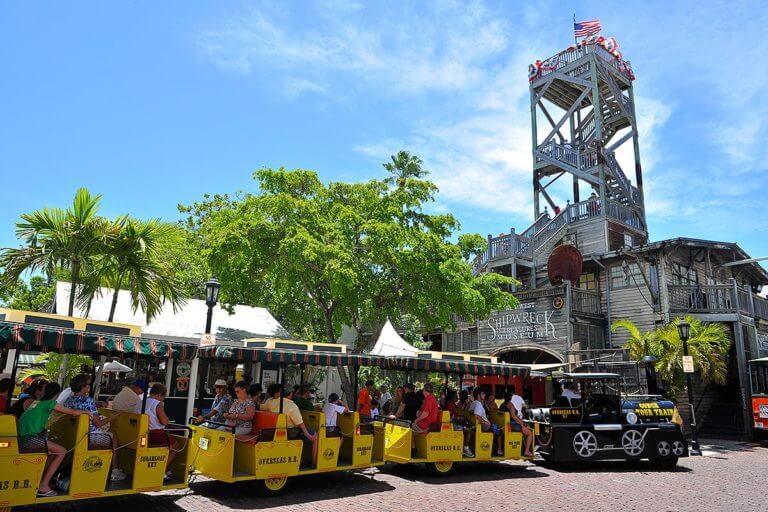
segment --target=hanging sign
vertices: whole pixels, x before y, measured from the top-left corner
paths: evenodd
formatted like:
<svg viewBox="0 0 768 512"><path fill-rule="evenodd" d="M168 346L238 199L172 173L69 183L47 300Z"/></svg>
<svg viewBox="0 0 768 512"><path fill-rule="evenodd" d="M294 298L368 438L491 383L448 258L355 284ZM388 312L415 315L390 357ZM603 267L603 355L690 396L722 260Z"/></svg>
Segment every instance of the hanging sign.
<svg viewBox="0 0 768 512"><path fill-rule="evenodd" d="M694 366L693 357L691 356L683 356L683 369L684 373L694 373Z"/></svg>

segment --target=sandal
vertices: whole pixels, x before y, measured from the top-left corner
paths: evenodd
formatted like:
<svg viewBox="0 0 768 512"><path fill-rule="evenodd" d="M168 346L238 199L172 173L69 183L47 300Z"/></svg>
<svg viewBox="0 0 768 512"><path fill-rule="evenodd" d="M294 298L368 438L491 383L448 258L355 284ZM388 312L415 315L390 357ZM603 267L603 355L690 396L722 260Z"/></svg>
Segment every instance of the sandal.
<svg viewBox="0 0 768 512"><path fill-rule="evenodd" d="M40 498L51 497L58 496L58 494L55 490L51 489L47 490L49 491L38 491L37 493L37 497Z"/></svg>

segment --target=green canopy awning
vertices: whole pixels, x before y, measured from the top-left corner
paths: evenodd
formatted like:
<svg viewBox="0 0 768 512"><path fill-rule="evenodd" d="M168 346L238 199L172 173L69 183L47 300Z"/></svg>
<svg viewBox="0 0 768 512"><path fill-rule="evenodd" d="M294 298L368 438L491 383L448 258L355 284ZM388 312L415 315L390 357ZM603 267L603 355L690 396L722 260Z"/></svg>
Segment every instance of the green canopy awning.
<svg viewBox="0 0 768 512"><path fill-rule="evenodd" d="M153 357L171 357L177 360L191 359L198 347L189 345L145 338L74 330L56 327L3 321L0 325L0 348L17 349L28 351L71 353L86 353L102 355L131 355Z"/></svg>
<svg viewBox="0 0 768 512"><path fill-rule="evenodd" d="M461 361L440 359L430 359L414 357L399 357L390 359L389 364L389 369L404 369L409 370L457 373L485 376L498 376L507 377L520 376L525 377L529 375L529 368L522 366L500 363L499 364Z"/></svg>
<svg viewBox="0 0 768 512"><path fill-rule="evenodd" d="M238 362L272 362L286 364L306 364L318 366L371 366L386 367L388 358L380 356L370 356L366 355L322 352L315 352L262 348L244 348L225 346L210 346L199 349L198 355L202 358L215 359L231 359Z"/></svg>

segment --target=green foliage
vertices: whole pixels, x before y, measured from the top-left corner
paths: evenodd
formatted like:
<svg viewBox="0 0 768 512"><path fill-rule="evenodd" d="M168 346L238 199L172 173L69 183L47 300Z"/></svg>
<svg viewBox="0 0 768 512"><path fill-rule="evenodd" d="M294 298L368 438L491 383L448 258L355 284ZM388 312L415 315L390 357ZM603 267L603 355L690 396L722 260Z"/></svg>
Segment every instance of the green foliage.
<svg viewBox="0 0 768 512"><path fill-rule="evenodd" d="M58 380L64 361L64 355L52 352L42 354L37 356L34 366L25 369L19 373L19 380L23 380L28 377L37 378L43 378L54 382ZM64 377L64 383L67 384L71 378L80 373L82 367L92 368L94 364L93 360L90 356L77 354L70 354Z"/></svg>
<svg viewBox="0 0 768 512"><path fill-rule="evenodd" d="M21 221L16 224L16 235L23 243L24 247L4 249L0 255L0 267L4 267L4 277L6 284L15 284L23 272L42 272L52 277L59 268L69 270L72 280L71 296L68 311L69 316L73 313L77 285L81 282L81 275L92 270L93 263L99 254L104 253L107 247L108 222L97 214L101 199L100 195L92 196L87 189L81 188L76 192L72 206L66 209L57 208L37 210L21 216Z"/></svg>
<svg viewBox="0 0 768 512"><path fill-rule="evenodd" d="M97 215L102 197L82 188L76 192L72 205L66 209L57 208L37 210L21 216L16 232L24 246L0 250L0 267L4 268L1 282L4 292L0 293L0 299L13 307L32 306L25 309L40 308L43 295L53 297L54 288L51 284L55 278L68 279L71 283L67 315L72 315L76 301L88 311L92 299L102 285L112 289L115 300L118 289L129 289L133 309L142 308L149 320L158 313L164 302L169 302L175 308L183 303L187 295L185 286L192 272L188 269L198 262L188 249L190 234L181 227L154 220L142 221L122 216L113 221ZM27 293L19 278L25 271L33 274ZM113 302L109 320L113 319L116 302ZM35 273L43 273L47 279L42 278Z"/></svg>
<svg viewBox="0 0 768 512"><path fill-rule="evenodd" d="M355 327L382 325L387 317L398 318L407 313L413 316L424 329L452 326L451 315L487 315L493 310L516 306L515 299L499 287L511 285L512 279L494 273L473 278L468 258L485 246L480 236L461 236L458 243L451 241L460 225L452 215L424 213L424 209L433 202L437 189L433 183L422 178L426 175L418 158L401 151L385 167L393 177L361 183L322 183L315 172L305 170L261 169L254 174L261 190L256 194L206 196L203 201L180 209L189 214L188 226L195 230L198 243L212 271L222 282L221 298L225 302L266 305L288 329L296 334L335 341L343 324Z"/></svg>
<svg viewBox="0 0 768 512"><path fill-rule="evenodd" d="M618 320L613 323L612 330L624 329L629 333L630 337L625 346L633 360L640 360L645 355L651 355L657 358L655 366L659 378L666 383L666 393L673 398L684 388L684 375L682 366L683 344L679 336L677 325L681 319L677 319L657 329L643 333L629 320ZM689 316L684 319L690 324L690 338L688 342L689 355L693 357L695 371L704 383L712 381L718 384L725 384L727 377L730 340L726 329L722 323L706 323Z"/></svg>
<svg viewBox="0 0 768 512"><path fill-rule="evenodd" d="M84 277L84 284L79 297L81 304L87 306L102 285L112 289L112 303L108 320L112 322L117 304L117 295L120 289L128 289L130 293L131 305L134 312L141 308L149 321L161 311L165 302L170 303L176 312L177 307L183 305L186 299L176 278L173 269L163 257L162 246L179 242L183 234L177 226L154 219L147 221L136 220L124 215L107 227L108 244L105 251L98 256L91 273Z"/></svg>
<svg viewBox="0 0 768 512"><path fill-rule="evenodd" d="M40 276L35 276L30 279L29 283L19 279L14 286L9 287L2 285L0 279L0 303L5 307L22 310L40 312L48 311L55 293L55 286L49 284L47 280Z"/></svg>

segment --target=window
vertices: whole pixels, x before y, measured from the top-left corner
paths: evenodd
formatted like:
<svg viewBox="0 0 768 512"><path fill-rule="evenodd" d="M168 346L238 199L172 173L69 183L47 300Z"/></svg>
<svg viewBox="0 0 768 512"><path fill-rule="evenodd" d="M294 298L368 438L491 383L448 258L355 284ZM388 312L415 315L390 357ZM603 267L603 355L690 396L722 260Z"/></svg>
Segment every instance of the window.
<svg viewBox="0 0 768 512"><path fill-rule="evenodd" d="M445 344L444 352L456 352L460 351L460 341L461 333L457 333L446 333Z"/></svg>
<svg viewBox="0 0 768 512"><path fill-rule="evenodd" d="M585 273L580 276L578 283L578 287L582 289L590 290L594 291L597 290L597 279L595 273Z"/></svg>
<svg viewBox="0 0 768 512"><path fill-rule="evenodd" d="M698 285L698 276L696 271L690 267L677 263L672 263L672 285Z"/></svg>
<svg viewBox="0 0 768 512"><path fill-rule="evenodd" d="M467 330L449 333L445 333L445 343L443 351L448 352L456 352L477 353L478 345L478 334L476 328Z"/></svg>
<svg viewBox="0 0 768 512"><path fill-rule="evenodd" d="M643 286L644 284L643 276L637 263L631 262L627 262L610 267L611 287L613 289L626 288L628 287Z"/></svg>
<svg viewBox="0 0 768 512"><path fill-rule="evenodd" d="M476 329L472 329L463 333L463 339L462 352L466 352L472 354L477 353L478 345L478 337Z"/></svg>
<svg viewBox="0 0 768 512"><path fill-rule="evenodd" d="M589 324L575 323L573 326L573 334L574 342L579 343L582 350L597 350L604 349L606 344L605 333L602 327Z"/></svg>
<svg viewBox="0 0 768 512"><path fill-rule="evenodd" d="M631 234L626 233L625 232L623 236L624 240L624 246L627 247L632 247L634 246L633 242L633 238Z"/></svg>

